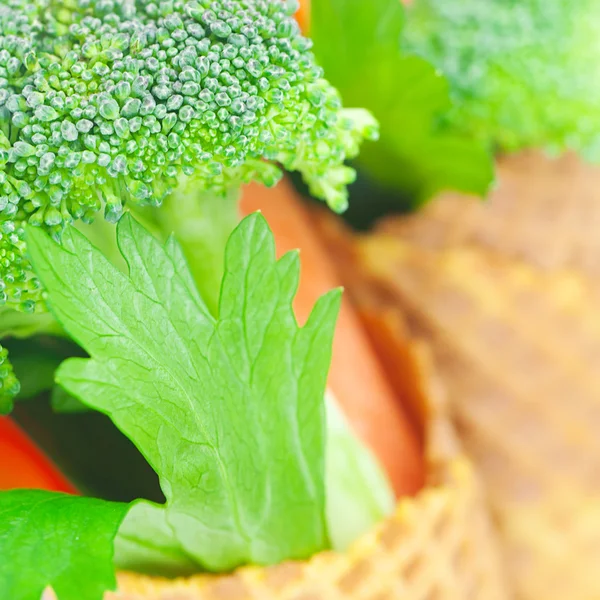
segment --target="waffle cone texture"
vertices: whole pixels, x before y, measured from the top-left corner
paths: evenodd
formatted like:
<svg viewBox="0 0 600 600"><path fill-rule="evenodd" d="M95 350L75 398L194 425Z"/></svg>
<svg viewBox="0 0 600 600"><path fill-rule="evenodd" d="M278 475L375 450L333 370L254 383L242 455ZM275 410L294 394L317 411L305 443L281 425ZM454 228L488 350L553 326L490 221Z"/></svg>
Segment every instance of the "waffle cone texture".
<svg viewBox="0 0 600 600"><path fill-rule="evenodd" d="M107 594L106 600L507 600L494 536L482 495L482 490L471 464L460 450L445 413L443 392L431 371L426 351L403 336L402 329L392 329L401 321L389 319L381 330L386 332L385 344L393 343L392 354L397 357L396 370L401 372L405 396L427 416L426 432L428 464L428 486L416 496L401 500L394 514L356 542L346 553L324 552L305 562L291 562L266 568L246 567L231 574L219 576L203 575L177 580L167 580L126 573L119 574L119 591Z"/></svg>
<svg viewBox="0 0 600 600"><path fill-rule="evenodd" d="M371 287L387 302L404 311L413 333L426 339L449 400L449 411L459 436L482 478L502 544L503 560L515 598L522 600L598 600L600 594L600 375L600 171L569 155L556 160L529 153L499 161L499 186L486 203L452 194L438 198L420 214L386 220L375 233L356 242L354 249L355 268L369 274Z"/></svg>

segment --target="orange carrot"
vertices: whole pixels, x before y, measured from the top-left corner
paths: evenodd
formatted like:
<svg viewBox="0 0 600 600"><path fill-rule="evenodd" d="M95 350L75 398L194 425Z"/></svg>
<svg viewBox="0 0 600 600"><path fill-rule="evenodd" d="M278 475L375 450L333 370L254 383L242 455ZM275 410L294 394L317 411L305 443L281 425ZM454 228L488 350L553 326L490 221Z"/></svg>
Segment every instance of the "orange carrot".
<svg viewBox="0 0 600 600"><path fill-rule="evenodd" d="M23 488L43 489L71 493L76 493L75 488L60 474L58 470L42 453L16 424L10 419L6 417L0 417L0 456L4 458L0 462L0 490Z"/></svg>
<svg viewBox="0 0 600 600"><path fill-rule="evenodd" d="M348 299L344 298L334 341L333 359L329 379L329 385L357 434L374 452L384 467L398 496L415 493L423 485L424 473L423 456L417 435L400 405L377 360L357 315ZM340 285L334 266L310 222L310 217L288 182L284 182L270 190L254 185L246 187L240 208L244 215L261 209L275 235L278 254L298 247L301 251L301 282L294 306L299 320L304 323L317 298L326 291Z"/></svg>
<svg viewBox="0 0 600 600"><path fill-rule="evenodd" d="M296 18L304 35L309 35L310 25L311 0L300 0L300 8L296 14ZM401 0L402 3L407 6L411 4L412 0Z"/></svg>
<svg viewBox="0 0 600 600"><path fill-rule="evenodd" d="M308 34L310 23L310 0L300 0L300 7L296 15L296 19L298 22L302 31L305 35L309 35Z"/></svg>

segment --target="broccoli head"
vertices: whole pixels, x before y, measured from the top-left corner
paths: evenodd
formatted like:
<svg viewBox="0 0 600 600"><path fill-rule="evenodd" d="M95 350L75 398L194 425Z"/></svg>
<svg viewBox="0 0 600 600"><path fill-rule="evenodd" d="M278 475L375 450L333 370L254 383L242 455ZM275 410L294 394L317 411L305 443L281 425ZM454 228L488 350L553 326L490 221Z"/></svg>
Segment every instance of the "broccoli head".
<svg viewBox="0 0 600 600"><path fill-rule="evenodd" d="M10 408L11 404L12 398L18 394L20 390L20 385L14 373L13 368L8 359L8 351L0 344L0 414L7 412L7 408Z"/></svg>
<svg viewBox="0 0 600 600"><path fill-rule="evenodd" d="M24 235L26 223L45 227L58 239L64 226L77 219L90 223L100 210L108 221L117 221L127 203L157 207L177 186L179 178L192 178L197 188L218 194L252 179L272 186L280 175L275 163L301 173L314 194L326 200L336 211L346 208L346 186L355 175L343 162L357 154L360 141L377 135L377 124L366 111L342 109L339 94L324 78L311 53L311 42L302 36L293 18L297 1L269 0L5 0L0 7L0 303L28 312L39 311L41 291L27 260Z"/></svg>
<svg viewBox="0 0 600 600"><path fill-rule="evenodd" d="M405 30L407 48L428 59L448 77L455 100L448 119L459 129L482 139L500 150L513 151L528 147L535 147L557 152L572 149L593 160L600 160L600 80L597 75L600 53L597 28L600 6L599 0L483 0L417 0L411 4Z"/></svg>

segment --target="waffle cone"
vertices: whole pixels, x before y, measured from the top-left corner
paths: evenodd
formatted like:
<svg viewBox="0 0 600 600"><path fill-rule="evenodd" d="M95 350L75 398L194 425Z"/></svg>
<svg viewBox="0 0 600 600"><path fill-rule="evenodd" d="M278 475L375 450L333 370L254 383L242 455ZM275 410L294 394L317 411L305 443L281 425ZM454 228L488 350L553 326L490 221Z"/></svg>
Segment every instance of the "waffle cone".
<svg viewBox="0 0 600 600"><path fill-rule="evenodd" d="M409 342L401 329L391 330L398 319L378 323L388 333L385 344L392 340L397 358L395 369L403 373L404 393L417 404L427 405L427 426L428 486L415 497L401 500L393 516L362 537L344 554L329 552L322 553L305 562L292 562L267 568L247 567L225 576L201 575L187 579L168 580L123 573L119 575L119 591L107 595L106 600L377 600L506 600L494 537L482 496L481 487L468 460L461 452L446 416L442 391L431 372L426 350L417 344Z"/></svg>
<svg viewBox="0 0 600 600"><path fill-rule="evenodd" d="M600 578L596 572L600 554L600 450L597 439L600 428L600 279L600 239L598 228L600 213L600 171L568 157L556 160L529 154L500 162L498 188L486 205L452 195L443 196L420 215L386 221L376 234L357 242L355 258L381 296L405 311L412 330L428 340L438 372L448 393L451 415L464 446L480 472L501 537L505 565L519 600L595 600L600 597Z"/></svg>

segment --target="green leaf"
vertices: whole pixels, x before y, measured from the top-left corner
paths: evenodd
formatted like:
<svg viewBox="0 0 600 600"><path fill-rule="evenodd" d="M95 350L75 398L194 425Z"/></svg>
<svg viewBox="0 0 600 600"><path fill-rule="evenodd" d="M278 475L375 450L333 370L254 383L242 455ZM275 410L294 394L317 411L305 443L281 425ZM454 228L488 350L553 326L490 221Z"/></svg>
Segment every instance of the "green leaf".
<svg viewBox="0 0 600 600"><path fill-rule="evenodd" d="M327 393L326 507L327 528L333 549L344 552L349 545L383 519L391 514L395 506L394 492L375 456L354 434L331 393ZM138 502L129 512L115 541L115 562L120 569L170 577L194 573L194 562L178 542L166 519L166 512L158 505L148 502Z"/></svg>
<svg viewBox="0 0 600 600"><path fill-rule="evenodd" d="M197 571L197 563L182 547L168 521L168 512L161 506L150 502L140 501L135 504L127 515L115 540L115 563L119 569L159 576L168 577L190 575Z"/></svg>
<svg viewBox="0 0 600 600"><path fill-rule="evenodd" d="M442 118L451 107L447 83L431 64L420 58L402 51L401 42L404 26L404 10L399 0L313 0L311 30L315 45L315 53L327 76L340 91L345 105L368 108L380 122L381 136L379 142L366 144L357 160L358 166L379 184L412 196L417 204L443 189L453 189L484 195L493 180L492 158L486 146L443 125Z"/></svg>
<svg viewBox="0 0 600 600"><path fill-rule="evenodd" d="M70 394L63 388L59 385L54 385L51 389L50 402L53 410L58 413L69 414L75 414L88 412L89 408L79 400Z"/></svg>
<svg viewBox="0 0 600 600"><path fill-rule="evenodd" d="M496 0L492 2L477 0L420 0L412 3L407 15L405 42L407 49L423 56L443 72L449 80L454 103L446 118L456 130L475 137L504 151L514 151L528 147L543 148L554 153L573 149L596 161L600 160L600 80L597 75L600 53L597 41L600 3L596 0L520 0Z"/></svg>
<svg viewBox="0 0 600 600"><path fill-rule="evenodd" d="M321 297L304 327L298 327L291 307L300 275L298 253L290 253L276 261L274 238L261 214L246 217L233 233L227 245L217 320L211 315L199 295L181 249L172 237L163 246L127 214L118 224L118 244L130 270L128 277L117 270L78 231L66 230L61 248L38 229L28 229L29 250L38 276L48 291L50 308L68 332L92 356L90 360L70 359L58 370L57 382L87 405L106 414L135 443L159 475L166 499L165 518L185 554L210 570L227 570L244 563L266 564L294 558L302 559L326 547L324 475L325 436L324 391L331 354L332 338L340 301L339 289Z"/></svg>
<svg viewBox="0 0 600 600"><path fill-rule="evenodd" d="M390 484L377 460L370 450L355 436L332 395L328 394L327 401L328 439L327 452L327 517L328 529L333 549L344 552L349 545L372 528L376 524L393 512L395 505L395 496Z"/></svg>
<svg viewBox="0 0 600 600"><path fill-rule="evenodd" d="M197 286L211 314L216 315L218 308L220 285L223 273L223 257L228 238L239 221L239 206L240 191L238 187L234 187L222 195L199 190L197 182L192 179L181 177L178 186L160 207L146 209L142 214L153 217L152 224L165 238L174 231L182 248Z"/></svg>
<svg viewBox="0 0 600 600"><path fill-rule="evenodd" d="M59 600L102 600L105 590L115 590L116 582L113 564L113 542L119 526L128 509L128 505L37 490L0 491L0 597L12 600L40 600L45 587L51 586Z"/></svg>
<svg viewBox="0 0 600 600"><path fill-rule="evenodd" d="M394 511L395 503L394 492L375 456L353 433L332 394L328 392L326 396L327 418L326 483L326 512L327 526L332 548L338 551L345 551L353 542ZM115 562L120 569L170 577L194 573L194 562L177 541L166 520L166 512L158 505L147 502L138 502L129 512L115 541Z"/></svg>

